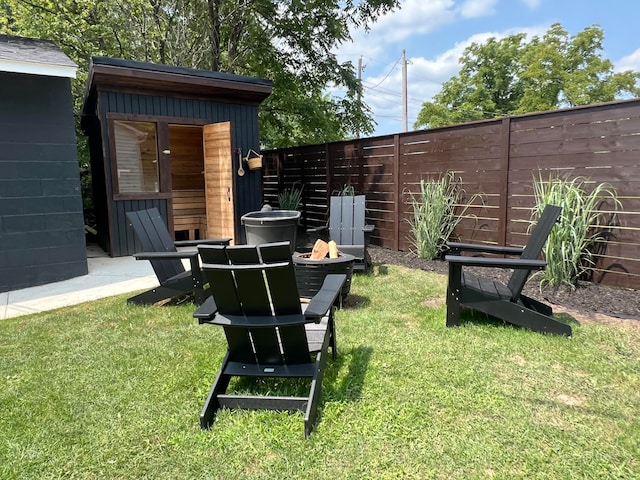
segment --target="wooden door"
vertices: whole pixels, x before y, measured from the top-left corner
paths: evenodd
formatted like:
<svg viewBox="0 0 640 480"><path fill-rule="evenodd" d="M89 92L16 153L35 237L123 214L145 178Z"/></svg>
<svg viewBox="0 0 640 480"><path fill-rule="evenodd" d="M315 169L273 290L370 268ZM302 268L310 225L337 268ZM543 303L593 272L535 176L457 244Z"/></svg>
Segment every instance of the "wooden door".
<svg viewBox="0 0 640 480"><path fill-rule="evenodd" d="M207 231L207 237L212 238L224 238L229 237L235 240L235 224L232 157L231 138L231 122L223 122L203 126L203 144Z"/></svg>

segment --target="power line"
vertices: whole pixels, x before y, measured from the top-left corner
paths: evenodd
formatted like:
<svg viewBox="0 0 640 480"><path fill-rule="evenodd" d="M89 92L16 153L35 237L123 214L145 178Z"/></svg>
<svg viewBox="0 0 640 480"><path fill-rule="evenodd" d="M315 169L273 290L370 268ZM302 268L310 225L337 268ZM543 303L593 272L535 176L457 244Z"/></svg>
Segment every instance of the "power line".
<svg viewBox="0 0 640 480"><path fill-rule="evenodd" d="M401 93L385 89L378 89L373 93L368 91L368 87L364 84L366 94L372 96L379 98L385 98L384 95L388 96L397 97L401 97ZM409 102L421 106L424 101L414 97L408 97Z"/></svg>
<svg viewBox="0 0 640 480"><path fill-rule="evenodd" d="M402 59L403 58L401 58L396 61L396 62L382 80L377 84L373 87L369 87L373 89L375 89L376 88L386 80L393 71L398 64Z"/></svg>

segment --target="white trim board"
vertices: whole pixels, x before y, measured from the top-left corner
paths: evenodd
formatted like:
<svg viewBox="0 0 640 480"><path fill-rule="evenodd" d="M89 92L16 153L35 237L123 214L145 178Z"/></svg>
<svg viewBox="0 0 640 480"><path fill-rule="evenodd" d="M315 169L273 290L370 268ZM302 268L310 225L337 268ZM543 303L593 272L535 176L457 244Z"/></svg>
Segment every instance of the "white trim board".
<svg viewBox="0 0 640 480"><path fill-rule="evenodd" d="M0 72L22 73L45 76L75 78L76 76L77 67L52 64L30 62L4 59L0 59Z"/></svg>

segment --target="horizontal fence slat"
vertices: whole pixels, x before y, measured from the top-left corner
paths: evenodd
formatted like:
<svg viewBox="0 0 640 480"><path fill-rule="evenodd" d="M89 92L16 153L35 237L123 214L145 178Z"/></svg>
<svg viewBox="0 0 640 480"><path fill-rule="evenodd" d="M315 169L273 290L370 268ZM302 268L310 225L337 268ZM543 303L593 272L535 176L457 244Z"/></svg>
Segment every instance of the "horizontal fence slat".
<svg viewBox="0 0 640 480"><path fill-rule="evenodd" d="M534 178L547 179L551 173L566 178L585 177L587 189L599 183L608 183L616 192L622 204L613 233L604 250L597 252L593 281L640 290L640 146L640 99L635 99L569 109L537 113L426 130L324 144L264 151L263 200L276 207L278 192L294 184L303 185L303 225L317 226L325 223L328 215L328 197L348 186L354 187L356 194L366 194L367 222L376 226L371 242L386 247L407 251L412 249L409 220L412 216L410 195L419 193L421 180L437 180L451 171L460 180L466 199L481 193L455 230L456 239L463 241L521 246L527 242L534 197Z"/></svg>

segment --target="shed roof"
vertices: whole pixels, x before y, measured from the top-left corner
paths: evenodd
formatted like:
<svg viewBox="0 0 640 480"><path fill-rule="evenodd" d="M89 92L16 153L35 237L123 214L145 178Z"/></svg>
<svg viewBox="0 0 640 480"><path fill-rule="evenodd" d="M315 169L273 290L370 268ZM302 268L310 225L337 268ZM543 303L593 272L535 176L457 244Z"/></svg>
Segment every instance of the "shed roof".
<svg viewBox="0 0 640 480"><path fill-rule="evenodd" d="M258 104L270 95L272 90L272 81L259 78L188 68L98 56L93 56L90 65L83 110L83 115L92 115L95 102L97 89L116 91L132 91L138 93L206 98L219 101Z"/></svg>
<svg viewBox="0 0 640 480"><path fill-rule="evenodd" d="M74 78L76 74L77 66L53 41L7 35L0 35L0 71L15 73L22 73L46 76L50 76Z"/></svg>

